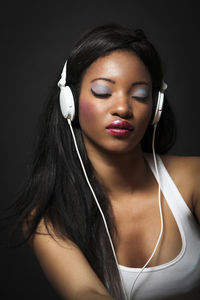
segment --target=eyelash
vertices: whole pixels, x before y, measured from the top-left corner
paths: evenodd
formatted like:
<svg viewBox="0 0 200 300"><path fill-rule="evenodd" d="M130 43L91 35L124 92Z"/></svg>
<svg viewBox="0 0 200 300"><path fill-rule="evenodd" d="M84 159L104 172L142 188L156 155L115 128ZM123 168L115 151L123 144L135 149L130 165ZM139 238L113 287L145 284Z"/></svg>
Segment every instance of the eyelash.
<svg viewBox="0 0 200 300"><path fill-rule="evenodd" d="M112 95L107 93L108 94L98 94L91 90L91 91L95 97L100 98L108 98ZM144 102L148 100L148 96L144 97L140 97L134 96L131 98L137 99L135 100Z"/></svg>
<svg viewBox="0 0 200 300"><path fill-rule="evenodd" d="M95 97L100 98L107 98L111 96L111 94L106 93L108 94L99 94L95 93L92 89L91 91Z"/></svg>
<svg viewBox="0 0 200 300"><path fill-rule="evenodd" d="M137 99L135 100L144 102L148 100L148 96L144 97L140 97L134 96L131 98Z"/></svg>

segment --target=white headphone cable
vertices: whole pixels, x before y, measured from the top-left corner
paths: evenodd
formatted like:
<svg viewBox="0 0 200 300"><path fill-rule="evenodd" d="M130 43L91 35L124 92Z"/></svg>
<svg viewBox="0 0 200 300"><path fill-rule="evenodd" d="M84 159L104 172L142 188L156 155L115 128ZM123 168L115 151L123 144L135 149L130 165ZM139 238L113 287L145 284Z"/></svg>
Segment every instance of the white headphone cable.
<svg viewBox="0 0 200 300"><path fill-rule="evenodd" d="M138 274L134 282L133 283L131 290L128 296L128 299L125 290L123 279L120 272L119 273L125 298L126 300L131 299L131 294L135 285L136 281L141 273L151 260L153 257L158 247L163 231L163 219L161 202L160 191L160 179L158 170L157 165L157 161L155 153L155 145L154 147L155 141L155 136L157 125L156 123L154 126L152 142L152 148L155 167L158 183L158 197L160 216L161 224L161 228L159 236L156 244L152 253L150 257ZM97 199L97 198L91 185L84 167L80 153L77 145L76 140L71 123L70 119L67 119L72 135L77 154L84 174L89 187L92 193L97 205L102 217L105 227L107 235L108 236L111 247L113 254L117 267L118 269L118 262L113 244L109 231L105 217Z"/></svg>
<svg viewBox="0 0 200 300"><path fill-rule="evenodd" d="M81 166L87 182L90 189L92 193L97 205L102 217L105 227L108 238L110 243L117 268L118 268L118 261L116 256L115 251L112 240L110 234L105 217L98 201L94 191L91 185L84 167L82 160L77 144L73 129L71 123L71 121L68 117L67 120L71 131L74 143L78 157L80 161ZM125 300L128 300L125 290L123 279L120 273L119 271L119 273L123 290L124 296L125 294Z"/></svg>
<svg viewBox="0 0 200 300"><path fill-rule="evenodd" d="M161 200L161 196L160 179L157 165L157 161L155 151L155 135L157 126L157 122L156 124L154 124L153 134L152 141L152 149L154 162L156 173L158 184L158 198L160 217L161 227L159 236L157 242L151 255L147 262L145 264L140 271L137 276L133 283L131 290L129 294L129 299L131 299L131 293L132 293L136 282L138 278L142 272L149 263L153 257L157 249L162 236L163 230L163 218Z"/></svg>

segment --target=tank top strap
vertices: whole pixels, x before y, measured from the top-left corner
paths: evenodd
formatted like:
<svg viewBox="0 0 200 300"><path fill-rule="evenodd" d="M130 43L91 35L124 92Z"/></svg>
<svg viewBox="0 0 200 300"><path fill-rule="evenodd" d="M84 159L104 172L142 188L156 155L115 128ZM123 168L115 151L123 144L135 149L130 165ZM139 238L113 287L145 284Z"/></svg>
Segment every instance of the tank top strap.
<svg viewBox="0 0 200 300"><path fill-rule="evenodd" d="M160 181L161 190L171 210L175 217L181 220L185 219L185 217L192 218L190 217L194 218L189 208L185 202L180 192L172 179L165 166L159 155L157 154L156 156L157 162ZM154 164L153 155L148 153L144 155L145 158L147 162L157 181L158 183L158 180Z"/></svg>

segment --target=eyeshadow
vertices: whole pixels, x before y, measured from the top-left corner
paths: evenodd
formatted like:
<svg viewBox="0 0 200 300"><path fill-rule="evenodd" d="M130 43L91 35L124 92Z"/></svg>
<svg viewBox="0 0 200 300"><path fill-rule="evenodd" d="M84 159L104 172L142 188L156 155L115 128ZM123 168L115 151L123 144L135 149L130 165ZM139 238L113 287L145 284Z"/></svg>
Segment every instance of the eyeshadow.
<svg viewBox="0 0 200 300"><path fill-rule="evenodd" d="M134 91L133 96L138 97L147 97L148 95L148 93L147 89L143 88L139 88Z"/></svg>
<svg viewBox="0 0 200 300"><path fill-rule="evenodd" d="M92 91L94 91L96 93L103 93L101 94L105 93L107 94L112 92L110 90L107 86L97 84L92 86Z"/></svg>

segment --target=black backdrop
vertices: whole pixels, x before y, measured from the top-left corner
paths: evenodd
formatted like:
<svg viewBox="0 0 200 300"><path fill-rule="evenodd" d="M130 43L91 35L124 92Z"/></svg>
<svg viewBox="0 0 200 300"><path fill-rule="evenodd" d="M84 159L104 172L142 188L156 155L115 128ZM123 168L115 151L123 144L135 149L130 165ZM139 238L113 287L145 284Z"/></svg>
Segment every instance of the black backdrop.
<svg viewBox="0 0 200 300"><path fill-rule="evenodd" d="M0 114L1 148L0 159L1 177L0 208L5 208L14 201L17 192L27 174L27 167L36 130L37 120L50 88L54 82L76 39L87 29L108 22L117 22L123 25L129 25L144 29L147 35L159 51L165 66L165 80L168 84L167 95L176 115L178 128L178 134L177 143L171 151L172 154L185 155L199 155L200 151L199 131L200 91L199 73L200 67L200 58L199 17L198 0L183 1L147 0L111 1L107 0L91 1L69 1L63 0L35 1L27 0L23 2L14 0L1 3L0 29L1 33L1 72L2 78ZM0 300L11 299L60 299L48 282L42 272L36 259L28 245L15 250L4 248L0 248ZM3 233L2 240L7 235Z"/></svg>

